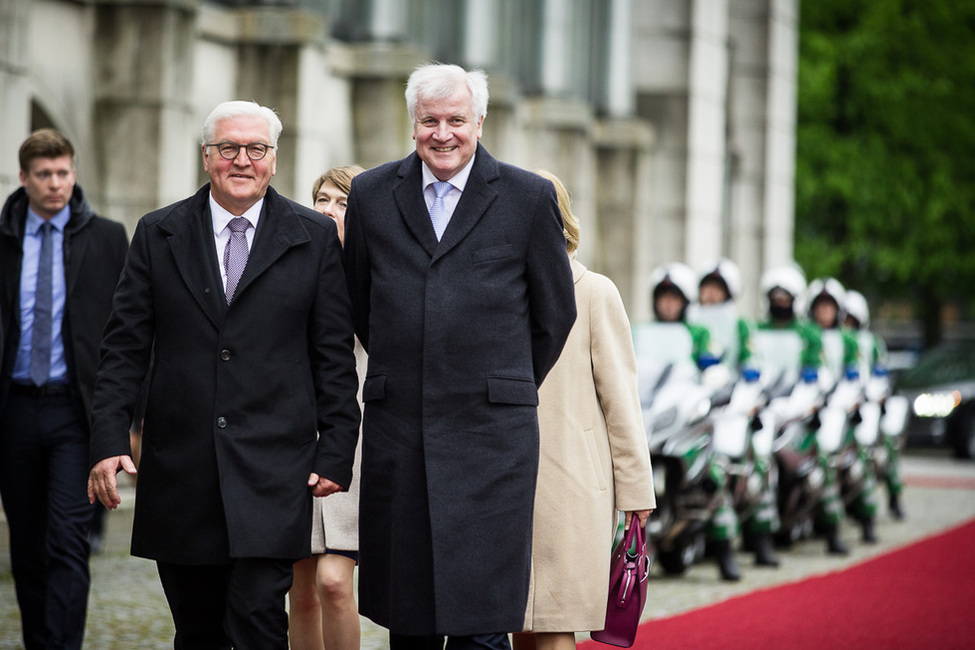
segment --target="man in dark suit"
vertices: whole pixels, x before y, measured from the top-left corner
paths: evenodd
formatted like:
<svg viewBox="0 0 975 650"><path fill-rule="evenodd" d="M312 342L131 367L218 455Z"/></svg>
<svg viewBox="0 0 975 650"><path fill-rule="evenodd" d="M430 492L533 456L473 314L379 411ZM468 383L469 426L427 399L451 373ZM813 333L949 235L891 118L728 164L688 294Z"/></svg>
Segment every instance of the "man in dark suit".
<svg viewBox="0 0 975 650"><path fill-rule="evenodd" d="M145 215L137 226L106 330L93 400L90 493L109 508L117 507L116 471L135 472L129 449L129 423L152 355L132 538L133 555L155 559L176 627L176 648L286 649L288 645L285 596L292 582L291 564L310 554L312 495L323 496L348 486L359 421L351 316L336 227L329 218L282 197L270 187L281 124L274 112L251 102L227 102L216 107L204 124L203 163L211 181L192 197Z"/></svg>
<svg viewBox="0 0 975 650"><path fill-rule="evenodd" d="M538 458L537 388L556 360L575 319L573 283L553 184L536 175L496 160L478 143L489 97L484 73L440 64L419 67L410 78L406 93L417 152L356 176L348 202L346 225L347 274L358 336L370 355L363 392L364 412L360 509L360 612L389 629L391 648L442 648L447 635L449 648L509 648L506 632L522 629L529 583L532 515Z"/></svg>
<svg viewBox="0 0 975 650"><path fill-rule="evenodd" d="M90 581L88 536L93 510L85 495L89 439L88 412L97 364L98 348L128 244L123 225L95 215L75 181L74 148L63 135L49 128L35 132L20 146L20 188L8 197L0 216L0 332L5 332L0 379L0 488L10 532L10 553L26 648L80 648L83 638Z"/></svg>

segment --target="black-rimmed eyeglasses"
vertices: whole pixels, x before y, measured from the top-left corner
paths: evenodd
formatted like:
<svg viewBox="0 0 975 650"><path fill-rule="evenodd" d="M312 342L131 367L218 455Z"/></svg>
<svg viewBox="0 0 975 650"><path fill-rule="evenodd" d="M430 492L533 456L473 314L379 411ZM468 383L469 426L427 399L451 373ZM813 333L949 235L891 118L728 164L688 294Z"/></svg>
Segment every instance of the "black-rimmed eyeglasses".
<svg viewBox="0 0 975 650"><path fill-rule="evenodd" d="M232 142L220 142L218 143L206 143L204 147L216 147L220 156L227 160L234 160L238 157L240 149L244 148L249 158L254 161L262 160L274 146L262 143L239 144Z"/></svg>

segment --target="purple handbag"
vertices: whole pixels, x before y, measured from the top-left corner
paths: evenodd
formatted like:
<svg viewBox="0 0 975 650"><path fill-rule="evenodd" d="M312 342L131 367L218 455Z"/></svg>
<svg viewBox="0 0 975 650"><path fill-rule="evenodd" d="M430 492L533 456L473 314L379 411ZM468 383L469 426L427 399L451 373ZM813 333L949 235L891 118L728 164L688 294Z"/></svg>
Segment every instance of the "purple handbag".
<svg viewBox="0 0 975 650"><path fill-rule="evenodd" d="M629 647L633 645L640 620L646 602L647 584L652 558L647 554L645 542L645 531L635 516L629 529L613 551L610 570L610 579L607 609L604 629L600 631L592 631L590 635L593 640L614 646Z"/></svg>

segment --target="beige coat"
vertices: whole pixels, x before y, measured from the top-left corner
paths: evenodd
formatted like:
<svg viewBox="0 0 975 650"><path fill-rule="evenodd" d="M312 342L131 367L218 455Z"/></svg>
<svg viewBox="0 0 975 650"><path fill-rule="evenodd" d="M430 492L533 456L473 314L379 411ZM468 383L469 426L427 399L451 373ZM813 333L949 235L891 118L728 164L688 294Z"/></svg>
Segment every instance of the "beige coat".
<svg viewBox="0 0 975 650"><path fill-rule="evenodd" d="M525 631L556 632L600 630L604 626L611 552L618 512L655 508L650 460L637 389L637 376L629 322L618 290L607 277L591 272L573 258L572 262L578 317L558 361L542 385L539 394L540 463L535 501L532 576L525 622Z"/></svg>
<svg viewBox="0 0 975 650"><path fill-rule="evenodd" d="M312 554L323 554L327 548L333 550L358 551L359 494L361 455L361 426L360 437L355 453L352 480L347 492L337 493L321 498L314 498L312 537ZM362 399L362 389L367 366L367 354L356 336L354 350L359 381L358 401L361 409Z"/></svg>

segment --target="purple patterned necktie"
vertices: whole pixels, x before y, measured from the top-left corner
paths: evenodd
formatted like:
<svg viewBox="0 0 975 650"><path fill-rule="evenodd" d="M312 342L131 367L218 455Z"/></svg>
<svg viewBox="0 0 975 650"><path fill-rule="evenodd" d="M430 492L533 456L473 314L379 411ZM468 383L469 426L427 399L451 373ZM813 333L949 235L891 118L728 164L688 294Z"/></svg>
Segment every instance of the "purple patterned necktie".
<svg viewBox="0 0 975 650"><path fill-rule="evenodd" d="M226 289L225 293L228 306L231 302L247 262L249 251L245 232L251 225L247 218L237 217L230 220L228 227L231 231L230 238L225 248L223 261L227 276Z"/></svg>

